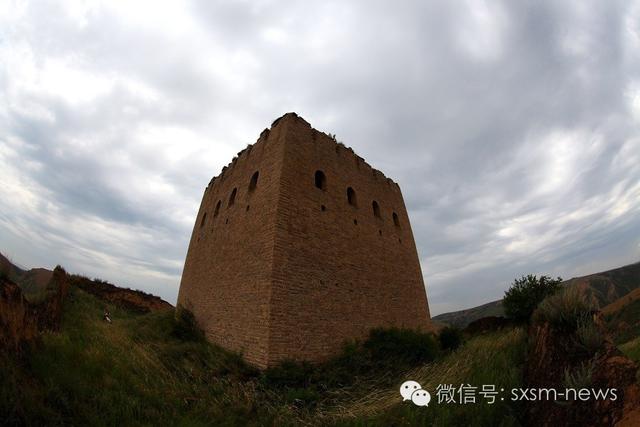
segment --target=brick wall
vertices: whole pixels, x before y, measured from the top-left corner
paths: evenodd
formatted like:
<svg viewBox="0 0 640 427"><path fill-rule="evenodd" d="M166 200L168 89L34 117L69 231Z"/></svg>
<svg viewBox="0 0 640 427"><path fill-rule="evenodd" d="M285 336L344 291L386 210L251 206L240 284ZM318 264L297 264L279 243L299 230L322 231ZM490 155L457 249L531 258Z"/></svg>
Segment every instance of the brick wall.
<svg viewBox="0 0 640 427"><path fill-rule="evenodd" d="M242 352L247 361L258 366L264 366L268 356L269 301L274 247L277 200L284 145L277 128L270 132L264 132L255 144L241 153L205 190L192 235L183 272L177 304L190 309L210 340L234 351ZM250 180L257 170L259 174L256 189L249 191ZM235 201L231 206L229 201L232 190L236 189ZM221 205L216 216L216 207L219 201Z"/></svg>

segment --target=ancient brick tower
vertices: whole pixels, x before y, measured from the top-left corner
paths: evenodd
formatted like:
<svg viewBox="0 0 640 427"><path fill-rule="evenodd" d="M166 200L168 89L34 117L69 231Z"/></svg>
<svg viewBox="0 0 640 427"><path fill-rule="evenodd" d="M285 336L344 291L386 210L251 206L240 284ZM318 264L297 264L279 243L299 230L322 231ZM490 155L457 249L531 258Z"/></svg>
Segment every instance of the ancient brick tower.
<svg viewBox="0 0 640 427"><path fill-rule="evenodd" d="M345 340L365 338L372 328L393 326L427 330L430 326L430 315L417 251L399 186L333 138L312 128L307 122L292 112L274 122L270 130L263 131L256 143L243 151L206 187L191 238L180 287L178 305L190 309L210 340L222 346L241 353L248 362L260 367L270 366L284 359L322 360L340 351Z"/></svg>

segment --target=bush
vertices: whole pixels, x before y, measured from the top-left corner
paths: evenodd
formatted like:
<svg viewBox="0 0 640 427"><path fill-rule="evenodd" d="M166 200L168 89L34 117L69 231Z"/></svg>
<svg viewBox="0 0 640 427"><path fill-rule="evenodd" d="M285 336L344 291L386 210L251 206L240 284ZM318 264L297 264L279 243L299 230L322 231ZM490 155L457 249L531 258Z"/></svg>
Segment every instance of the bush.
<svg viewBox="0 0 640 427"><path fill-rule="evenodd" d="M399 362L403 362L413 365L432 360L437 356L438 350L438 346L433 334L421 332L409 329L402 329L394 328L386 329L379 328L371 330L368 340L364 342L364 348L368 350L374 360L389 360Z"/></svg>
<svg viewBox="0 0 640 427"><path fill-rule="evenodd" d="M567 388L578 389L590 387L592 383L592 376L595 365L595 361L588 361L581 364L573 370L567 367L564 371L564 378L563 385Z"/></svg>
<svg viewBox="0 0 640 427"><path fill-rule="evenodd" d="M578 345L588 353L593 354L603 348L605 339L604 336L598 327L594 322L591 316L583 316L578 319L576 333Z"/></svg>
<svg viewBox="0 0 640 427"><path fill-rule="evenodd" d="M562 291L547 298L540 304L533 316L534 322L539 323L546 321L550 323L554 328L568 332L572 332L576 331L579 321L590 315L595 308L593 304L587 300L577 287L570 287L562 290Z"/></svg>
<svg viewBox="0 0 640 427"><path fill-rule="evenodd" d="M203 332L198 325L193 313L189 310L183 307L178 306L176 309L175 321L172 328L171 335L183 341L204 341L205 337Z"/></svg>
<svg viewBox="0 0 640 427"><path fill-rule="evenodd" d="M557 292L561 286L562 278L552 279L548 276L542 276L539 278L534 275L527 275L515 280L511 286L505 293L502 303L507 316L519 322L528 322L538 305L547 297Z"/></svg>
<svg viewBox="0 0 640 427"><path fill-rule="evenodd" d="M390 328L392 329L375 329L371 331L368 339L362 345L356 342L345 345L341 354L321 364L313 364L288 360L281 363L264 371L261 380L262 385L269 388L279 388L294 389L311 388L315 390L323 390L348 386L361 377L374 377L378 378L382 375L393 377L393 374L425 362L435 359L439 352L438 343L433 334L406 329Z"/></svg>
<svg viewBox="0 0 640 427"><path fill-rule="evenodd" d="M444 350L454 350L458 348L462 342L462 332L458 328L452 327L445 327L440 331L439 337L440 347Z"/></svg>

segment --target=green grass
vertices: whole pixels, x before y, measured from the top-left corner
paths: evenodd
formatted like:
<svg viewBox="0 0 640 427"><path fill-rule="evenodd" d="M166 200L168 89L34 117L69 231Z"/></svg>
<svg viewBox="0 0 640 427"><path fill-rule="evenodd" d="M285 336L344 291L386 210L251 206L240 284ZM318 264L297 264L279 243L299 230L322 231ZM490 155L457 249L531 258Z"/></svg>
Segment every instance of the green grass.
<svg viewBox="0 0 640 427"><path fill-rule="evenodd" d="M237 356L200 341L183 341L171 337L175 320L171 311L143 316L136 316L114 306L104 304L76 288L66 306L61 334L45 334L41 348L31 353L22 367L11 366L12 376L32 379L31 384L17 388L25 404L11 412L26 419L31 424L63 425L71 422L78 425L120 425L124 422L130 425L155 425L162 423L177 425L192 425L194 420L215 421L217 425L242 424L241 420L252 419L249 414L256 411L251 387L240 379L255 375L255 371L245 366ZM113 323L109 324L101 320L105 306L111 311ZM17 387L15 382L4 386L5 390Z"/></svg>
<svg viewBox="0 0 640 427"><path fill-rule="evenodd" d="M640 336L625 343L618 346L618 347L626 356L630 358L636 362L640 362Z"/></svg>
<svg viewBox="0 0 640 427"><path fill-rule="evenodd" d="M349 345L341 356L319 366L295 364L279 372L272 370L262 373L246 365L239 356L208 343L190 328L188 318L177 321L172 311L142 315L136 315L100 301L78 289L73 289L66 304L61 333L44 335L41 344L22 362L0 355L0 414L4 414L3 424L120 426L125 425L229 426L238 425L447 425L465 423L471 425L513 425L518 408L503 403L450 406L435 404L436 384L493 384L506 389L520 384L525 335L520 329L508 330L471 339L452 353L438 350L435 338L398 331L377 331L366 343ZM418 380L435 398L429 408L422 408L401 400L397 387L408 378ZM101 320L105 307L111 311L113 324ZM421 349L422 353L412 353L412 349Z"/></svg>

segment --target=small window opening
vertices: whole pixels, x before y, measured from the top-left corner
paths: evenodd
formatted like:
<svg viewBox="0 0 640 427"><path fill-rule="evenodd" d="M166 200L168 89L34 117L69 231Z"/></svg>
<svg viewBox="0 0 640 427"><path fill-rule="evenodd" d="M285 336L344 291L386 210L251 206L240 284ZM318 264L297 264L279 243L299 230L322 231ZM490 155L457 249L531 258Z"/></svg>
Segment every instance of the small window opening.
<svg viewBox="0 0 640 427"><path fill-rule="evenodd" d="M200 228L204 227L206 223L207 213L205 212L201 220L200 227Z"/></svg>
<svg viewBox="0 0 640 427"><path fill-rule="evenodd" d="M218 216L221 205L221 201L219 200L216 205L214 212L214 217L216 217Z"/></svg>
<svg viewBox="0 0 640 427"><path fill-rule="evenodd" d="M393 216L392 214L394 224L395 226L400 227L400 224L399 219L397 213L393 212Z"/></svg>
<svg viewBox="0 0 640 427"><path fill-rule="evenodd" d="M355 225L359 224L358 223L357 219L355 219L353 220L354 224Z"/></svg>
<svg viewBox="0 0 640 427"><path fill-rule="evenodd" d="M249 190L250 192L255 190L257 186L259 176L259 172L257 170L252 176L249 185Z"/></svg>
<svg viewBox="0 0 640 427"><path fill-rule="evenodd" d="M322 171L318 170L315 173L315 187L324 190L326 190L326 177L325 175Z"/></svg>
<svg viewBox="0 0 640 427"><path fill-rule="evenodd" d="M248 212L250 208L250 205L247 205L246 208L247 213Z"/></svg>
<svg viewBox="0 0 640 427"><path fill-rule="evenodd" d="M236 193L237 195L237 190L238 189L234 188L231 193L229 198L228 207L229 208L235 203Z"/></svg>
<svg viewBox="0 0 640 427"><path fill-rule="evenodd" d="M325 205L321 205L321 211L324 211L322 212L326 211L326 206Z"/></svg>
<svg viewBox="0 0 640 427"><path fill-rule="evenodd" d="M353 206L356 207L357 207L357 199L355 191L354 192L353 188L349 187L347 190L347 195L348 203Z"/></svg>
<svg viewBox="0 0 640 427"><path fill-rule="evenodd" d="M381 217L379 203L378 205L377 201L373 201L372 204L373 213L375 217L379 218Z"/></svg>

